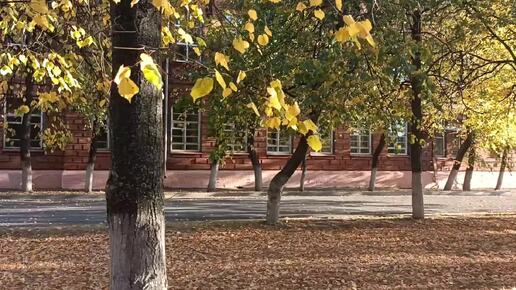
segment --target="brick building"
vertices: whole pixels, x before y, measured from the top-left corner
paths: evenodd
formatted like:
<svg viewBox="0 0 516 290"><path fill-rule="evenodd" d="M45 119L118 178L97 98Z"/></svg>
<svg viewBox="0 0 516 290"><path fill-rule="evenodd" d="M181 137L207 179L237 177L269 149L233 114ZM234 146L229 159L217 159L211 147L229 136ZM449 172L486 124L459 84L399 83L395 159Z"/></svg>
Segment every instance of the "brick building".
<svg viewBox="0 0 516 290"><path fill-rule="evenodd" d="M188 59L177 59L172 63L169 83L172 89L168 99L167 124L167 178L164 184L168 187L203 188L207 183L210 166L209 155L216 141L208 136L207 114L203 112L174 110L174 103L177 99L188 95L188 88L191 84L181 73L188 64ZM322 187L361 187L366 186L372 159L372 154L380 138L379 134L365 130L354 132L342 127L324 134L325 145L321 153L310 153L307 159L308 176L306 182L307 186ZM39 134L41 128L45 128L47 119L44 114L36 113L31 117L32 159L35 188L56 188L81 189L88 157L90 134L85 128L85 122L77 113L65 112L65 120L73 135L73 140L64 151L44 152ZM20 178L19 136L16 129L22 118L15 116L10 105L0 104L2 134L0 134L0 188L16 188ZM393 139L395 143L386 147L380 156L378 182L379 186L410 187L410 160L407 136L406 124L397 124ZM283 165L295 148L297 139L282 132L258 129L255 138L255 145L264 173L265 184ZM226 161L219 176L219 187L251 187L253 183L252 165L245 151L245 134L239 134L235 127L228 123L228 130L235 132L235 139L230 149L233 153ZM435 180L434 171L434 160L442 180L453 163L453 158L458 146L454 131L447 131L447 133L437 137L424 148L423 154L424 182L429 187ZM96 164L95 187L102 188L106 180L110 163L109 141L108 134L103 134L98 143L99 151ZM288 186L296 186L297 173ZM180 48L188 52L189 47ZM189 55L183 51L182 55Z"/></svg>

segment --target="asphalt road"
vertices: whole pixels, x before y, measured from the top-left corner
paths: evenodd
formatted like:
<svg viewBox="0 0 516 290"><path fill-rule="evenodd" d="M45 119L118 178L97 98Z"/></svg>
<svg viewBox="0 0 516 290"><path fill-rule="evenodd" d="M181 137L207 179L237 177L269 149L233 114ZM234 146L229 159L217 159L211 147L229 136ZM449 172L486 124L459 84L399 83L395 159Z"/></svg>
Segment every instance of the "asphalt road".
<svg viewBox="0 0 516 290"><path fill-rule="evenodd" d="M36 197L0 198L0 227L36 227L70 225L92 225L105 223L105 203L102 197L73 196L69 197ZM336 195L326 196L317 195L299 196L284 196L281 203L281 217L296 218L331 218L365 216L397 216L411 214L411 195L403 194L369 195L354 194L340 196ZM165 209L167 222L190 220L198 221L207 220L248 219L259 219L264 218L266 206L266 197L221 197L177 198L167 199ZM449 214L496 213L516 213L516 192L491 192L468 194L459 193L449 194L425 195L426 214L431 215Z"/></svg>

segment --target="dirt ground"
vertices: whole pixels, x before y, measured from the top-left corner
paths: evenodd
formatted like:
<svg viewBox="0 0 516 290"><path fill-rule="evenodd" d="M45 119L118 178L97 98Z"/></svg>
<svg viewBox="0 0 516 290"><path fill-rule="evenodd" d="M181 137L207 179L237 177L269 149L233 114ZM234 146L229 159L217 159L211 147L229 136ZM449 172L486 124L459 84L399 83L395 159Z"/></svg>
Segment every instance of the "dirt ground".
<svg viewBox="0 0 516 290"><path fill-rule="evenodd" d="M510 289L516 286L516 215L485 218L450 218L428 219L422 222L402 219L327 221L291 221L273 229L256 222L208 223L189 223L168 226L167 238L168 275L170 288L175 289L461 289ZM107 237L103 229L90 230L68 229L48 231L0 231L0 289L106 289L109 279Z"/></svg>

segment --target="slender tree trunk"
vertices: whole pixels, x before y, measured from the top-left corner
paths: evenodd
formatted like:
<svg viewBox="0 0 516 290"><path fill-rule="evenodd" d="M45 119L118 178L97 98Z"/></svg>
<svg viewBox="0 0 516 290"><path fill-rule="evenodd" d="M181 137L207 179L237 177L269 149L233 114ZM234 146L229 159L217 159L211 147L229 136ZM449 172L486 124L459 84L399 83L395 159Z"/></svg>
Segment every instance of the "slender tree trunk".
<svg viewBox="0 0 516 290"><path fill-rule="evenodd" d="M140 92L133 97L131 103L119 95L116 85L112 85L109 109L112 163L106 190L107 208L107 217L110 241L110 290L162 290L167 288L165 249L165 231L163 181L163 167L162 92L145 80L137 65L142 48L159 48L161 44L161 13L155 9L149 0L141 0L131 8L131 0L122 0L119 4L111 3L112 37L113 48L112 55L113 76L121 65L132 66L131 79L139 86ZM146 50L157 59L160 52Z"/></svg>
<svg viewBox="0 0 516 290"><path fill-rule="evenodd" d="M476 155L476 151L474 145L470 149L468 157L468 166L466 170L463 185L463 190L466 191L470 191L471 189L471 182L473 175L475 164Z"/></svg>
<svg viewBox="0 0 516 290"><path fill-rule="evenodd" d="M279 211L281 196L285 185L298 167L301 163L306 155L308 148L307 140L304 135L300 140L295 151L291 156L279 173L274 176L270 183L268 191L268 197L267 208L266 223L270 225L274 225L278 223L279 219Z"/></svg>
<svg viewBox="0 0 516 290"><path fill-rule="evenodd" d="M207 190L209 192L214 192L216 191L216 187L217 179L219 168L219 160L213 160L211 166L209 181L209 182Z"/></svg>
<svg viewBox="0 0 516 290"><path fill-rule="evenodd" d="M421 128L423 122L422 105L422 101L421 97L423 81L421 73L422 64L421 57L421 53L418 49L414 54L412 61L412 63L417 70L411 74L412 99L411 102L412 116L410 124L410 132L414 139L410 146L411 151L410 154L411 159L412 179L412 217L416 219L424 219L424 201L422 181L421 177L422 173L422 149L421 142L423 139ZM419 10L415 10L412 15L413 26L412 27L412 38L416 43L421 44L422 40L421 29L422 31L422 22L421 13Z"/></svg>
<svg viewBox="0 0 516 290"><path fill-rule="evenodd" d="M451 190L456 179L461 166L463 160L466 153L472 145L473 144L474 136L474 132L470 131L468 131L465 141L462 143L457 153L453 166L446 183L444 187L444 190Z"/></svg>
<svg viewBox="0 0 516 290"><path fill-rule="evenodd" d="M382 151L383 151L386 144L386 137L385 133L382 133L380 140L373 153L372 160L371 172L368 190L370 191L374 191L375 190L376 180L377 171L379 162L379 158Z"/></svg>
<svg viewBox="0 0 516 290"><path fill-rule="evenodd" d="M300 189L299 187L300 192L304 192L305 184L305 180L307 167L306 162L307 162L306 157L307 159L306 155L305 155L301 164L301 170L300 185Z"/></svg>
<svg viewBox="0 0 516 290"><path fill-rule="evenodd" d="M27 71L27 75L25 79L26 90L26 94L24 104L31 108L29 112L23 114L22 118L21 131L20 150L20 154L22 174L22 179L21 190L24 192L33 192L33 178L32 171L31 154L30 150L31 146L31 128L30 121L32 112L31 103L33 99L33 88L32 73Z"/></svg>
<svg viewBox="0 0 516 290"><path fill-rule="evenodd" d="M252 131L247 141L247 150L250 161L251 160L253 168L254 174L254 181L255 179L254 190L257 191L261 191L263 187L262 170L262 169L254 144L254 133L256 132Z"/></svg>
<svg viewBox="0 0 516 290"><path fill-rule="evenodd" d="M94 123L92 127L92 137L90 141L90 146L89 150L87 166L86 165L85 184L85 191L89 193L93 192L93 183L94 171L97 154L97 138L95 120Z"/></svg>
<svg viewBox="0 0 516 290"><path fill-rule="evenodd" d="M510 151L506 148L505 148L502 154L502 156L499 173L497 183L495 189L496 190L500 190L502 187L505 169L506 169L507 165L508 151Z"/></svg>
<svg viewBox="0 0 516 290"><path fill-rule="evenodd" d="M22 175L22 179L21 190L24 192L33 192L32 173L31 159L30 146L30 134L31 129L30 124L31 112L23 114L22 119L21 129L22 129L20 144L20 151Z"/></svg>

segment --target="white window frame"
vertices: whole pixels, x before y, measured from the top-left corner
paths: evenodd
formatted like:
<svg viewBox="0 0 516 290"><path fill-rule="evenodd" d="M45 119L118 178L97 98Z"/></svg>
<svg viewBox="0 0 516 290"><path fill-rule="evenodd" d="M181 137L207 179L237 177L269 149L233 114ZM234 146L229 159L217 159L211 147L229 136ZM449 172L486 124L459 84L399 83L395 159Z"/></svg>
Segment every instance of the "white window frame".
<svg viewBox="0 0 516 290"><path fill-rule="evenodd" d="M7 112L7 97L4 103L4 123L7 129L9 128L9 124L21 124L22 120L22 116L19 116L14 113ZM3 143L3 149L8 150L18 150L20 149L19 145L18 147L9 145L7 141L8 137L7 136L7 131L4 126ZM40 134L43 132L44 116L43 112L40 111L39 113L31 113L31 118L34 116L39 116L39 122ZM39 146L37 147L30 146L30 150L43 150L43 141L40 135L39 142ZM20 118L20 122L8 122L8 117L13 117ZM39 124L31 123L31 126ZM30 144L32 146L32 138ZM19 140L18 138L13 140ZM12 140L12 138L9 139Z"/></svg>
<svg viewBox="0 0 516 290"><path fill-rule="evenodd" d="M172 106L171 110L170 119L171 124L170 129L170 144L169 148L171 153L192 152L201 152L201 114L200 110L197 110L197 142L196 144L198 148L194 150L185 148L189 145L193 145L195 143L187 143L186 127L190 121L186 121L187 117L184 121L174 121L174 111ZM183 131L183 142L179 143L173 142L173 129L182 129ZM185 126L182 128L178 128L180 127L175 128L173 124L180 122ZM182 144L183 149L174 149L173 146L178 144ZM184 110L183 113L184 115Z"/></svg>
<svg viewBox="0 0 516 290"><path fill-rule="evenodd" d="M177 54L174 50L173 52L172 61L179 63L187 63L191 61L190 54L191 53L193 53L193 55L197 56L193 50L194 47L199 47L195 44L189 44L185 42L177 41L176 42L172 44L177 50L181 46L185 47L185 55L183 55ZM190 19L190 14L189 7L185 6L186 12L187 10L186 18ZM181 28L181 26L177 20L174 26L176 29ZM176 57L179 56L183 58L184 59L180 59ZM197 60L200 60L200 56L199 59Z"/></svg>
<svg viewBox="0 0 516 290"><path fill-rule="evenodd" d="M371 129L359 129L358 130L354 130L350 135L350 154L353 155L371 155L372 139ZM368 144L367 148L367 152L362 152L362 150L366 148L362 146L362 142L364 137L366 137L367 139ZM358 147L356 146L352 146L352 141L353 137L358 137ZM367 136L361 132L364 132L367 131ZM357 152L353 152L353 150L357 150Z"/></svg>
<svg viewBox="0 0 516 290"><path fill-rule="evenodd" d="M399 123L391 125L390 131L389 134L389 139L391 140L395 139L396 142L394 143L389 142L388 147L388 155L397 156L403 156L408 155L408 124L409 123L405 122L403 124L405 129L404 136L400 136L398 135L394 137L396 138L392 138L393 136L391 135L392 127L394 125L400 125ZM404 146L403 151L397 150L399 149L390 145L395 145L397 144L403 144ZM399 143L397 142L399 138L404 137L404 141L403 143ZM395 133L399 134L399 131Z"/></svg>
<svg viewBox="0 0 516 290"><path fill-rule="evenodd" d="M280 144L281 137L281 133L287 133L287 131L285 130L275 130L275 132L268 129L267 130L267 137L266 135L267 141L266 139L267 153L269 155L288 155L292 154L292 136L289 135L288 141L288 145L289 151L287 152L283 152L278 149L282 148L287 146ZM270 144L269 141L269 133L276 133L276 137L275 138L277 142L276 143L278 144ZM269 147L275 147L275 151L271 151L270 152Z"/></svg>
<svg viewBox="0 0 516 290"><path fill-rule="evenodd" d="M238 144L233 142L231 143L227 143L226 145L231 148L228 152L228 153L237 154L247 153L247 149L246 151L247 146L248 136L247 132L244 132L243 141L242 139L242 144ZM226 123L224 129L225 132L230 133L237 132L238 128L237 127L234 123ZM242 150L235 150L235 147L240 145L243 147ZM235 138L233 141L236 141L236 135Z"/></svg>

